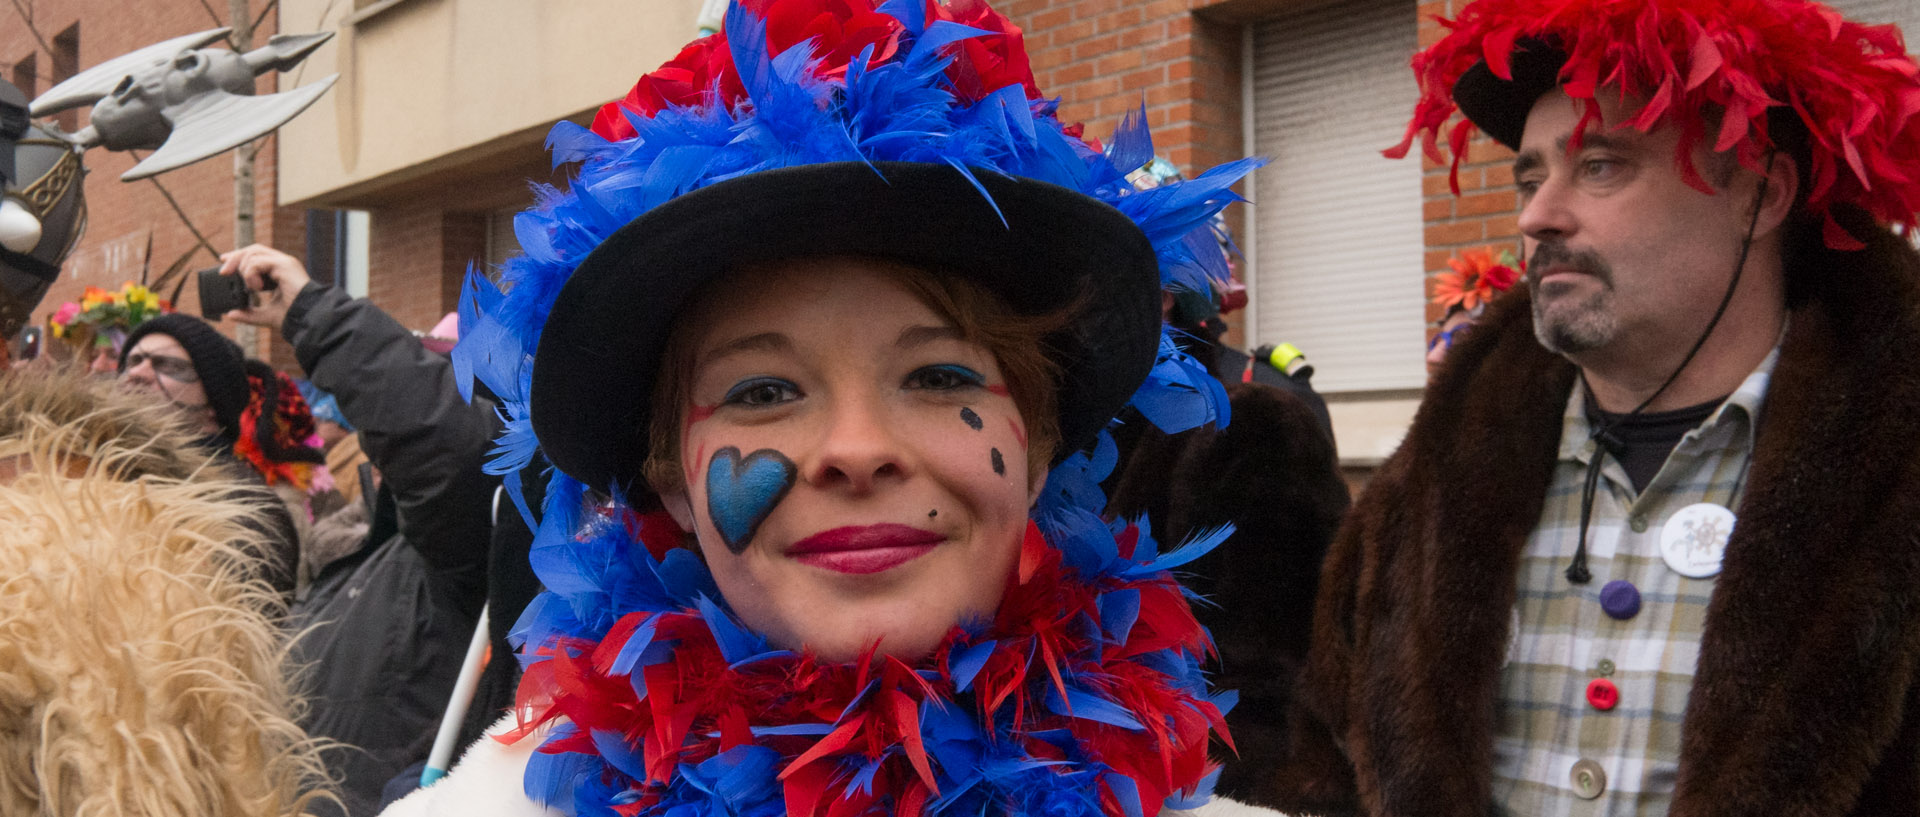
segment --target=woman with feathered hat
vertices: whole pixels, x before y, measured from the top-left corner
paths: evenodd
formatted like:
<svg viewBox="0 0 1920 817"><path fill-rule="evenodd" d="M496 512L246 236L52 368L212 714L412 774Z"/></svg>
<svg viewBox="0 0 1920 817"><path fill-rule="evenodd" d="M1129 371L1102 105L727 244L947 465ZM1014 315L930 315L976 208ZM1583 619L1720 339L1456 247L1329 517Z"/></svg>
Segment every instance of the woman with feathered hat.
<svg viewBox="0 0 1920 817"><path fill-rule="evenodd" d="M1221 533L1165 549L1135 523L1103 521L1098 483L1113 466L1108 420L1129 403L1170 431L1228 419L1218 384L1163 336L1159 310L1163 285L1202 290L1227 274L1209 225L1247 161L1152 191L1134 191L1124 175L1152 155L1144 127L1130 121L1104 156L1057 119L1032 82L1017 28L982 3L779 0L734 4L722 33L697 41L583 129L562 122L549 138L557 161L580 163L570 191L550 191L515 223L525 255L509 262L499 285L477 279L467 294L455 362L502 398L510 421L496 466L511 474L538 448L554 465L531 558L548 590L520 621L526 667L517 713L442 782L399 803L391 813L666 814L1149 814L1209 797L1208 745L1231 699L1209 693L1198 664L1211 648L1170 570L1206 550Z"/></svg>

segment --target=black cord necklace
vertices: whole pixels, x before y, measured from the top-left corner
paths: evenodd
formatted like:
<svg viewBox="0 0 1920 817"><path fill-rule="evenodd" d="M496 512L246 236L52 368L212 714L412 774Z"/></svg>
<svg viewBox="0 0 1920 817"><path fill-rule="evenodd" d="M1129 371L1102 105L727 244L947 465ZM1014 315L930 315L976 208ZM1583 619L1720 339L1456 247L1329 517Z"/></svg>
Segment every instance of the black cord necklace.
<svg viewBox="0 0 1920 817"><path fill-rule="evenodd" d="M1763 175L1756 197L1752 216L1727 288L1713 316L1681 362L1657 389L1628 413L1600 423L1590 434L1588 442L1597 444L1591 454L1583 485L1578 541L1576 551L1564 575L1571 583L1585 585L1592 577L1586 563L1587 540L1592 508L1595 498L1603 453L1622 442L1611 434L1616 427L1637 417L1672 385L1691 362L1717 327L1737 290L1751 246L1753 236L1768 187L1769 179ZM1579 373L1582 387L1592 394L1583 369ZM1770 167L1774 155L1769 151L1766 166Z"/></svg>

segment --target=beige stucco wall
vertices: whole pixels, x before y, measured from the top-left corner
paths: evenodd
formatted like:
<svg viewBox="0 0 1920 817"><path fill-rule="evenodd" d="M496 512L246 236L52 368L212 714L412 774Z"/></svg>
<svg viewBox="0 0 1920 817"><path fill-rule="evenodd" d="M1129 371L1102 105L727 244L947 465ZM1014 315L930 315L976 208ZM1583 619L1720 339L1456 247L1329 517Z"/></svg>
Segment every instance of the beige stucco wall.
<svg viewBox="0 0 1920 817"><path fill-rule="evenodd" d="M287 32L335 31L336 37L307 60L295 81L300 85L339 71L340 82L310 110L280 130L279 202L315 206L345 206L448 167L485 160L489 152L537 140L551 122L584 113L625 94L637 77L666 61L694 36L701 0L401 0L356 21L352 0L281 0L281 24Z"/></svg>

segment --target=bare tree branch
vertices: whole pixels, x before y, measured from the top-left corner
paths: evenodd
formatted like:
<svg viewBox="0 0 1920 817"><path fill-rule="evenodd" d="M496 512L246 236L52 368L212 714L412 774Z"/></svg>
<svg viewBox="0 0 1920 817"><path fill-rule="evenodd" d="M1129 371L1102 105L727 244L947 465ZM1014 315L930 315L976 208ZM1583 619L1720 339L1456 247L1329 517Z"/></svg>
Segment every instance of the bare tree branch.
<svg viewBox="0 0 1920 817"><path fill-rule="evenodd" d="M321 10L320 19L308 30L319 31L334 7L336 0L328 0L326 4ZM304 59L295 69L290 85L297 88L307 63Z"/></svg>
<svg viewBox="0 0 1920 817"><path fill-rule="evenodd" d="M209 15L213 22L218 26L222 26L226 23L211 6L206 0L200 0L200 3Z"/></svg>
<svg viewBox="0 0 1920 817"><path fill-rule="evenodd" d="M167 188L159 180L156 176L150 176L146 179L151 182L171 207L180 220L195 237L199 246L205 248L209 254L217 261L220 253L194 224L188 215ZM137 151L129 151L137 163L141 158Z"/></svg>
<svg viewBox="0 0 1920 817"><path fill-rule="evenodd" d="M20 15L28 30L41 47L50 57L55 53L54 49L39 31L34 21L31 0L11 0L13 6Z"/></svg>
<svg viewBox="0 0 1920 817"><path fill-rule="evenodd" d="M258 30L267 15L276 7L278 0L269 0L255 19L252 25L253 30Z"/></svg>

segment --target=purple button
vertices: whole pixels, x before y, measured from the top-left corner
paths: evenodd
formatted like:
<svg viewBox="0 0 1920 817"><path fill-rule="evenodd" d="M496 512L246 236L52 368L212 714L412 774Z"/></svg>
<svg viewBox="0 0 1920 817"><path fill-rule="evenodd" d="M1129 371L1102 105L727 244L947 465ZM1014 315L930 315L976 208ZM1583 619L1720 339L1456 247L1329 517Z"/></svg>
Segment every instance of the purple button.
<svg viewBox="0 0 1920 817"><path fill-rule="evenodd" d="M1641 595L1632 583L1622 580L1613 580L1604 585L1600 592L1600 602L1605 613L1611 617L1620 620L1631 619L1641 608Z"/></svg>

